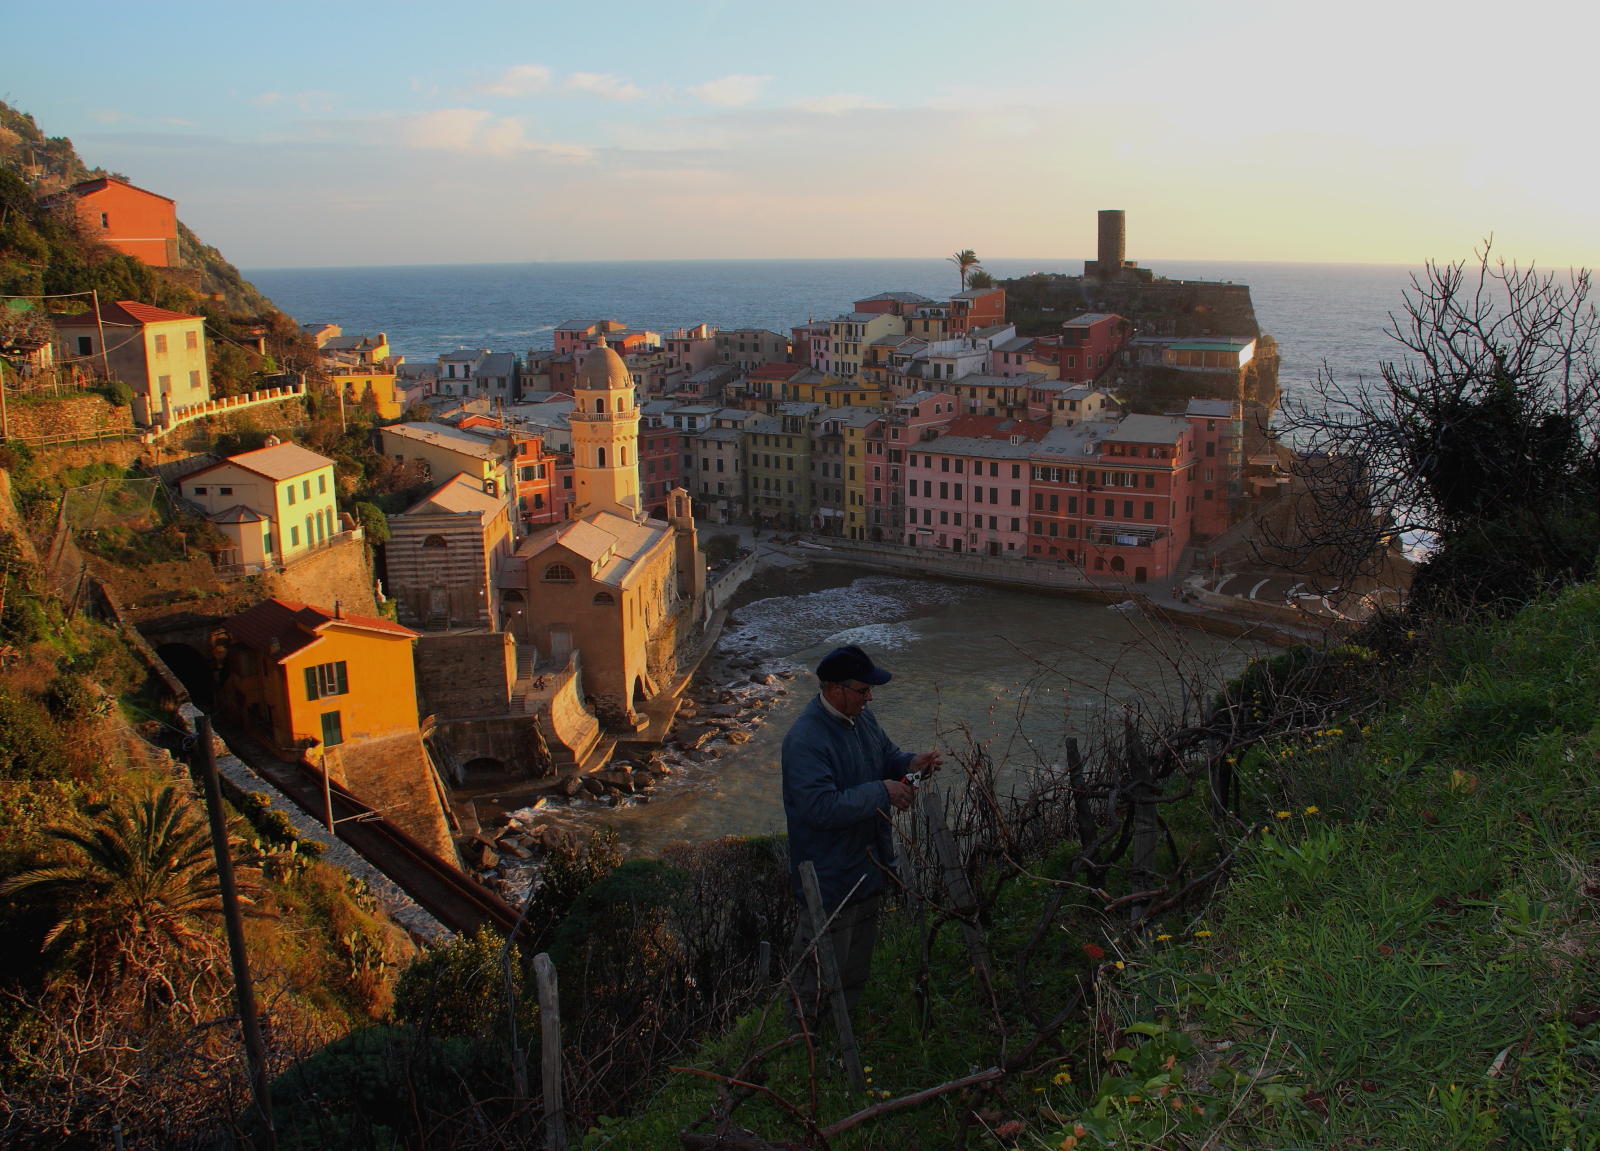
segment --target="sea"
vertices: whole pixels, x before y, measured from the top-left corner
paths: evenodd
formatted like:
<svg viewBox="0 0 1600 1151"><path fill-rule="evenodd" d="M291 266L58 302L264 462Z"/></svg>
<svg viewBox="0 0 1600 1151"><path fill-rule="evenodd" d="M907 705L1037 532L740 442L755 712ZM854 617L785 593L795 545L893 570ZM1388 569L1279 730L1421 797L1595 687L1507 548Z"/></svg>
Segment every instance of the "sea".
<svg viewBox="0 0 1600 1151"><path fill-rule="evenodd" d="M260 268L244 274L281 309L301 322L337 323L347 334L384 332L397 352L421 361L464 346L518 353L551 348L554 327L572 319L619 319L636 328L664 331L706 322L723 328L754 327L783 332L810 319L827 319L849 310L852 301L888 290L912 291L935 298L959 288L955 265L940 259L756 259L738 260L569 262L322 268ZM1259 324L1281 345L1280 382L1289 398L1305 393L1324 370L1347 382L1377 374L1380 362L1397 358L1399 347L1384 331L1418 268L1390 265L1201 261L1150 261L1144 266L1170 279L1220 280L1250 285ZM998 279L1043 272L1081 273L1082 259L986 260L983 266Z"/></svg>
<svg viewBox="0 0 1600 1151"><path fill-rule="evenodd" d="M1262 652L1245 642L1162 627L1128 608L936 581L889 578L823 564L780 590L745 603L729 616L720 651L760 659L764 668L796 674L751 741L671 775L647 804L633 799L614 809L586 802L535 813L538 819L577 832L610 827L630 851L649 856L669 843L783 830L780 751L783 734L815 689L809 670L834 645L859 643L897 675L872 704L891 737L908 749L983 750L1020 779L1031 766L1059 761L1068 736L1087 736L1124 706L1171 707L1187 683L1214 687ZM777 329L847 311L853 300L887 290L908 290L935 297L957 287L956 270L942 259L773 260L549 263L250 270L245 274L283 310L303 322L332 322L351 334L385 332L394 350L424 361L463 345L519 353L551 347L553 327L571 319L613 318L658 332L702 323ZM1401 305L1413 268L1365 265L1156 261L1147 266L1168 278L1225 280L1250 285L1258 320L1281 347L1280 383L1291 400L1311 388L1322 370L1351 383L1397 353L1383 329ZM996 278L1081 269L1081 260L987 260Z"/></svg>

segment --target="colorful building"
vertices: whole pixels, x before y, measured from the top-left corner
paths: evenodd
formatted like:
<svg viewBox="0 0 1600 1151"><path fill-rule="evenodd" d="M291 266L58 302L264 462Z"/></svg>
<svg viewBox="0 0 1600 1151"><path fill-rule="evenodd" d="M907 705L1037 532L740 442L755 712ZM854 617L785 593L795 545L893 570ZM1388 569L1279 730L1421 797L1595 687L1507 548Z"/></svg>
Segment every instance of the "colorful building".
<svg viewBox="0 0 1600 1151"><path fill-rule="evenodd" d="M905 470L908 511L908 542L915 546L945 548L954 551L980 551L990 555L1027 554L1026 508L1031 454L1051 430L1045 424L1005 417L964 416L950 422L935 439L923 441L908 451Z"/></svg>
<svg viewBox="0 0 1600 1151"><path fill-rule="evenodd" d="M965 335L975 330L1003 324L1005 316L1005 291L999 288L983 288L963 291L949 297L948 330L952 336Z"/></svg>
<svg viewBox="0 0 1600 1151"><path fill-rule="evenodd" d="M683 470L679 465L680 440L689 441L672 424L670 413L675 405L671 400L651 400L642 405L638 439L639 461L639 480L643 503L647 513L662 518L670 490L683 484Z"/></svg>
<svg viewBox="0 0 1600 1151"><path fill-rule="evenodd" d="M770 362L789 362L792 343L789 336L762 329L717 329L715 337L715 351L722 363L729 364L746 371Z"/></svg>
<svg viewBox="0 0 1600 1151"><path fill-rule="evenodd" d="M250 567L289 563L310 550L333 541L345 530L337 512L333 461L293 443L281 443L240 454L183 476L178 484L181 496L207 513L207 518L235 544L224 562Z"/></svg>
<svg viewBox="0 0 1600 1151"><path fill-rule="evenodd" d="M779 404L775 414L747 425L745 447L747 465L748 503L754 523L790 529L803 528L809 520L810 504L808 488L811 461L810 418L818 409L817 404Z"/></svg>
<svg viewBox="0 0 1600 1151"><path fill-rule="evenodd" d="M420 461L426 465L430 478L453 477L460 473L468 474L489 496L506 497L510 487L509 462L510 436L493 428L463 429L431 422L410 422L384 427L378 431L384 453L397 462Z"/></svg>
<svg viewBox="0 0 1600 1151"><path fill-rule="evenodd" d="M62 346L57 362L79 364L87 371L109 369L110 375L130 385L134 393L133 413L136 423L149 426L174 405L201 404L211 399L203 317L175 312L125 299L74 315L54 318Z"/></svg>
<svg viewBox="0 0 1600 1151"><path fill-rule="evenodd" d="M177 267L180 262L175 200L134 186L122 180L108 177L81 182L56 197L59 201L71 203L79 218L94 237L118 251L153 267Z"/></svg>
<svg viewBox="0 0 1600 1151"><path fill-rule="evenodd" d="M1064 322L1062 326L1059 378L1064 382L1093 383L1115 362L1116 355L1131 333L1131 324L1120 316L1110 313L1085 313Z"/></svg>

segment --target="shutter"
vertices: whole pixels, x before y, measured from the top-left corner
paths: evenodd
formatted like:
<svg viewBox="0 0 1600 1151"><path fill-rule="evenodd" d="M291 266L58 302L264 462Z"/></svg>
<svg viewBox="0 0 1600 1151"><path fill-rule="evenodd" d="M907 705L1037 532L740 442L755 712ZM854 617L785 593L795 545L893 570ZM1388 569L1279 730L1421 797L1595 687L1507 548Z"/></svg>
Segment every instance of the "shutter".
<svg viewBox="0 0 1600 1151"><path fill-rule="evenodd" d="M319 698L317 667L307 667L304 671L306 692L308 701L313 701Z"/></svg>
<svg viewBox="0 0 1600 1151"><path fill-rule="evenodd" d="M338 661L333 665L336 679L336 694L342 695L348 693L347 666L346 661Z"/></svg>

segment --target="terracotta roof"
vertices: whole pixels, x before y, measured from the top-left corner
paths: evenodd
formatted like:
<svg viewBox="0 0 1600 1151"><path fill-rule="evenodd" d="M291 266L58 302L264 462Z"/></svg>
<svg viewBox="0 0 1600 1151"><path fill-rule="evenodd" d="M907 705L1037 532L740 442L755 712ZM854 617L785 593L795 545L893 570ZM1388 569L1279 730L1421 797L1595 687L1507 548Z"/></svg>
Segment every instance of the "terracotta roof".
<svg viewBox="0 0 1600 1151"><path fill-rule="evenodd" d="M271 598L225 621L224 627L236 639L282 663L295 653L319 641L323 633L332 625L410 639L419 638L417 633L385 619L355 615L336 616L329 610L302 603ZM272 651L273 640L278 642L278 651Z"/></svg>
<svg viewBox="0 0 1600 1151"><path fill-rule="evenodd" d="M293 443L283 443L237 455L190 474L186 479L191 479L229 464L233 464L272 480L279 481L302 475L326 467L333 467L334 461Z"/></svg>
<svg viewBox="0 0 1600 1151"><path fill-rule="evenodd" d="M1041 441L1052 428L1048 423L1011 418L965 415L952 420L946 427L944 435L949 436L1008 438L1015 435L1021 435L1031 442Z"/></svg>
<svg viewBox="0 0 1600 1151"><path fill-rule="evenodd" d="M171 311L129 300L100 304L98 322L93 305L87 311L76 315L55 317L56 326L80 327L95 326L97 322L117 326L138 326L148 323L200 319L204 317Z"/></svg>
<svg viewBox="0 0 1600 1151"><path fill-rule="evenodd" d="M787 380L797 374L803 369L803 365L779 362L767 362L748 372L748 379L762 379L771 378Z"/></svg>
<svg viewBox="0 0 1600 1151"><path fill-rule="evenodd" d="M262 522L264 518L252 509L240 504L218 512L213 513L207 517L212 523L251 523Z"/></svg>
<svg viewBox="0 0 1600 1151"><path fill-rule="evenodd" d="M125 181L106 178L102 178L79 182L66 191L72 194L80 196L103 190L111 186L118 186L123 187L176 204L176 200L133 185Z"/></svg>

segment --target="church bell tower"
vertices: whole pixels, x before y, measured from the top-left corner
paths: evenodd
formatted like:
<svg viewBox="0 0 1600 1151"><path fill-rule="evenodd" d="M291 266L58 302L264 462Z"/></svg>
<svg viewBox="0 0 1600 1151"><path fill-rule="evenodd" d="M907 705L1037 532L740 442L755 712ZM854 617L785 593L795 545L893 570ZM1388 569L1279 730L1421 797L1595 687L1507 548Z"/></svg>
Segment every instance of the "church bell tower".
<svg viewBox="0 0 1600 1151"><path fill-rule="evenodd" d="M569 417L572 439L577 517L584 518L603 511L637 521L640 508L637 445L639 417L631 375L621 357L601 337L599 346L589 353L573 384L575 403Z"/></svg>

